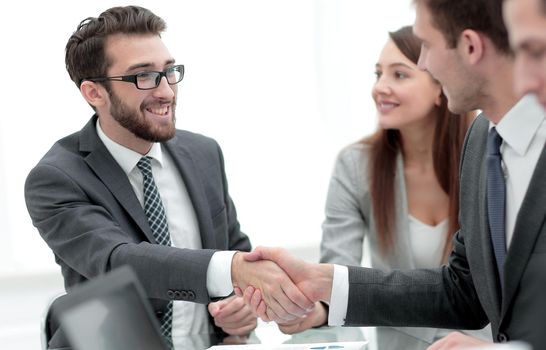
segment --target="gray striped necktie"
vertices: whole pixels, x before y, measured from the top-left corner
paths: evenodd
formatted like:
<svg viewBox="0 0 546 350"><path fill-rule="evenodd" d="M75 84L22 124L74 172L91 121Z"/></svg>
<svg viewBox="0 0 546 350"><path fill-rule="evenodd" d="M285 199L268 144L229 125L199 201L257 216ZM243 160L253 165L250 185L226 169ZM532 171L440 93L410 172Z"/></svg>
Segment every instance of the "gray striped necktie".
<svg viewBox="0 0 546 350"><path fill-rule="evenodd" d="M491 238L501 284L501 289L504 284L504 276L503 272L506 255L505 220L506 187L502 165L502 157L500 151L500 147L502 143L502 139L494 127L489 131L487 143L487 201L488 215Z"/></svg>
<svg viewBox="0 0 546 350"><path fill-rule="evenodd" d="M140 159L137 165L143 175L144 205L144 210L150 227L157 244L170 246L171 242L166 215L159 192L155 183L152 172L151 163L151 157L145 156ZM170 301L164 314L160 321L161 325L161 334L168 339L171 337L172 325L172 301Z"/></svg>

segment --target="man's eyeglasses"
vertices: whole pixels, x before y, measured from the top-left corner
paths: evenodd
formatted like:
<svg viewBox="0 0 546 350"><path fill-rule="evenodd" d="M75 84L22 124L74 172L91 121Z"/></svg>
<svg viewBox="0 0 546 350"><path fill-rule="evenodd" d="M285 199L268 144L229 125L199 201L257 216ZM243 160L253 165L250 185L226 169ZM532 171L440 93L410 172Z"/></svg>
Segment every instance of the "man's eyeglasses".
<svg viewBox="0 0 546 350"><path fill-rule="evenodd" d="M160 72L152 71L143 72L131 75L104 77L91 78L83 79L83 81L87 80L92 82L111 81L120 81L134 83L138 90L148 90L156 88L160 85L162 77L166 78L169 85L173 85L178 83L184 78L184 65L175 65Z"/></svg>

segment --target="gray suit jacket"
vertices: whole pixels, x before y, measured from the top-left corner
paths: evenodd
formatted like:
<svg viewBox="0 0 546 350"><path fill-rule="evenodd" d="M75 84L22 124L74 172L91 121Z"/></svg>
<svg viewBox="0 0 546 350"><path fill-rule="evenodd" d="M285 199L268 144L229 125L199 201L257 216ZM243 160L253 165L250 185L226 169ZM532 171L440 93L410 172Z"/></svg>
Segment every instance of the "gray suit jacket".
<svg viewBox="0 0 546 350"><path fill-rule="evenodd" d="M95 115L81 131L59 140L46 154L28 176L25 186L26 204L34 225L54 253L56 261L61 267L67 289L119 266L128 264L135 270L159 317L168 300L182 300L204 303L211 302L206 286L206 273L212 254L217 250L250 250L249 238L240 231L234 205L229 195L221 150L213 139L178 129L175 137L162 145L172 157L186 186L197 217L203 249L195 250L162 246L156 244L143 210L126 175L98 137L95 126L97 120Z"/></svg>
<svg viewBox="0 0 546 350"><path fill-rule="evenodd" d="M505 268L505 288L501 289L490 240L486 204L486 165L485 156L488 122L483 116L478 116L467 135L461 167L461 205L460 218L461 228L453 240L454 248L447 266L437 269L386 272L372 269L349 267L349 306L346 321L347 325L430 326L450 328L481 328L490 321L495 341L520 340L528 342L539 350L546 345L546 236L545 216L546 212L546 188L543 183L546 176L546 153L544 149L539 159L518 215L513 237L507 256Z"/></svg>
<svg viewBox="0 0 546 350"><path fill-rule="evenodd" d="M321 243L321 262L360 266L363 254L363 242L365 237L369 240L371 267L387 271L404 268L415 269L415 259L412 254L408 233L409 229L407 200L402 155L397 156L395 179L395 234L393 251L387 255L381 254L378 239L371 202L369 183L369 168L370 146L359 143L349 146L341 151L336 162L330 182L325 212L326 216L323 226L323 235ZM425 349L434 341L449 331L435 328L399 327L378 328L377 341L379 349ZM473 331L472 335L491 340L491 333L489 327L477 333Z"/></svg>

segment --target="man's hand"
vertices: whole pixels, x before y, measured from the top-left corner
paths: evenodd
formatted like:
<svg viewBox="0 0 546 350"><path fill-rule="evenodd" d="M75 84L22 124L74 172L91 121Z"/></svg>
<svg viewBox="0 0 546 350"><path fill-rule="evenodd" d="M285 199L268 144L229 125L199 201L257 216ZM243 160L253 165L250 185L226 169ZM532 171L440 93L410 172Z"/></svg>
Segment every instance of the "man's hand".
<svg viewBox="0 0 546 350"><path fill-rule="evenodd" d="M453 350L471 348L486 346L491 345L491 343L482 340L459 332L452 332L448 334L448 335L432 344L427 350Z"/></svg>
<svg viewBox="0 0 546 350"><path fill-rule="evenodd" d="M313 327L319 327L327 324L328 318L328 312L321 302L315 302L315 308L308 314L290 321L284 321L278 322L279 329L286 334L293 334L298 333ZM255 314L266 322L270 322L271 320L267 313L267 308L261 297L261 292L250 285L243 293L240 289L236 289L237 295L242 295L245 303L251 307L254 314Z"/></svg>
<svg viewBox="0 0 546 350"><path fill-rule="evenodd" d="M219 327L228 334L238 336L247 335L257 327L257 319L250 306L245 304L242 298L235 296L233 296L217 302L210 303L208 306L208 310L214 319L215 325Z"/></svg>
<svg viewBox="0 0 546 350"><path fill-rule="evenodd" d="M263 320L263 321L268 322L272 321L272 319L267 313L267 307L265 303L262 298L261 291L258 289L256 289L252 286L248 286L244 292L239 288L234 288L234 291L237 296L242 297L246 305L249 305L255 315Z"/></svg>
<svg viewBox="0 0 546 350"><path fill-rule="evenodd" d="M291 320L300 317L309 312L313 309L314 305L313 301L309 300L298 288L281 268L271 261L257 261L251 262L243 257L249 253L238 252L234 256L232 262L232 281L235 289L239 288L244 291L249 285L261 290L261 296L268 308L268 313L272 320L281 322Z"/></svg>
<svg viewBox="0 0 546 350"><path fill-rule="evenodd" d="M284 323L278 323L278 326L281 332L287 334L293 334L298 333L313 327L319 327L327 324L328 316L327 312L324 306L319 302L317 302L313 311L310 313L292 321L288 321Z"/></svg>
<svg viewBox="0 0 546 350"><path fill-rule="evenodd" d="M286 250L282 248L274 248L258 247L253 251L244 255L244 259L248 261L270 260L274 262L284 270L296 285L305 295L308 298L314 302L321 300L326 302L330 302L333 278L333 265L329 264L313 264L297 258L293 256ZM264 290L256 284L248 283L261 291L264 297ZM265 303L268 308L272 308L266 298Z"/></svg>

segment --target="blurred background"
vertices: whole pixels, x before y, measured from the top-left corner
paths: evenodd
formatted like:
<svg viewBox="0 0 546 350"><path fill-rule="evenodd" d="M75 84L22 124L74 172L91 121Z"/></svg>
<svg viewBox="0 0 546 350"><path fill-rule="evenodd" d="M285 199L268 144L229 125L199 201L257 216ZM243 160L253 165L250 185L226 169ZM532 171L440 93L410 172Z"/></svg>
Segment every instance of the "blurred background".
<svg viewBox="0 0 546 350"><path fill-rule="evenodd" d="M134 4L146 7L166 20L168 28L163 38L176 60L186 66L186 76L179 86L177 127L214 137L223 148L231 195L236 205L242 230L250 236L253 245L284 246L310 260L318 259L324 204L330 173L339 149L376 130L376 116L370 93L374 78L374 65L388 32L413 22L413 11L410 0L365 1L354 0L143 0L136 2L101 0L81 2L28 0L4 5L0 31L3 45L0 64L3 69L0 90L2 113L0 120L0 288L0 342L14 338L28 338L28 348L39 348L39 320L48 300L63 290L62 277L49 249L32 225L24 204L23 188L26 175L57 139L81 129L93 113L69 78L64 66L64 48L67 40L80 21L113 6Z"/></svg>

